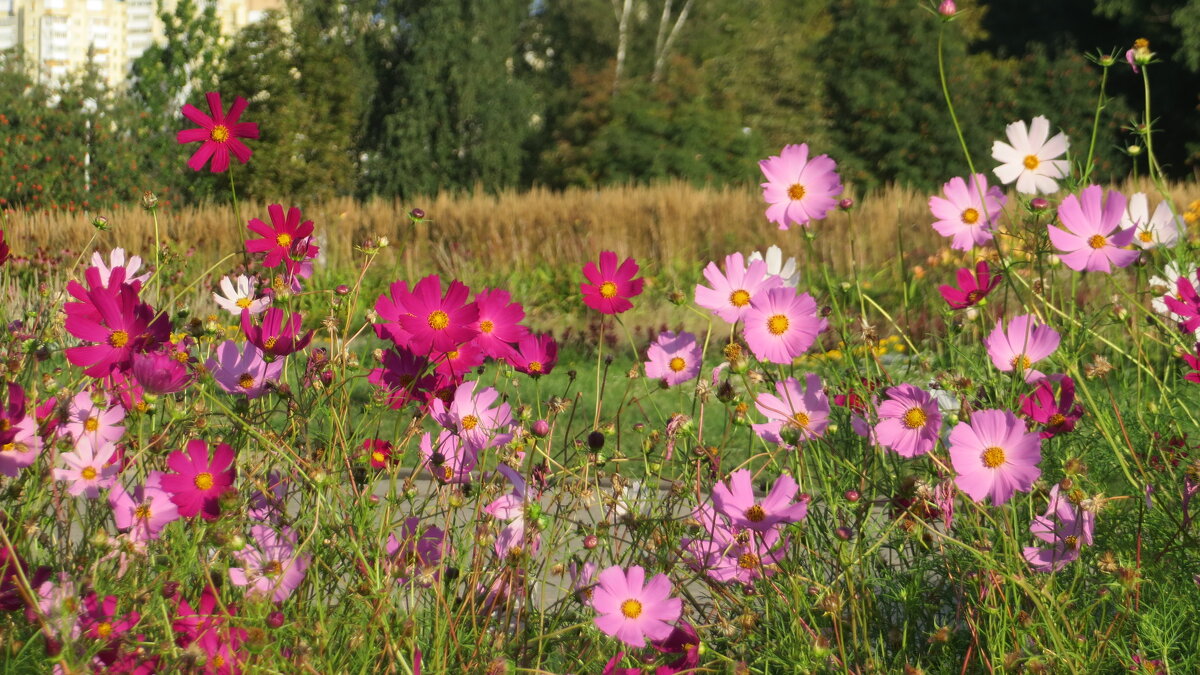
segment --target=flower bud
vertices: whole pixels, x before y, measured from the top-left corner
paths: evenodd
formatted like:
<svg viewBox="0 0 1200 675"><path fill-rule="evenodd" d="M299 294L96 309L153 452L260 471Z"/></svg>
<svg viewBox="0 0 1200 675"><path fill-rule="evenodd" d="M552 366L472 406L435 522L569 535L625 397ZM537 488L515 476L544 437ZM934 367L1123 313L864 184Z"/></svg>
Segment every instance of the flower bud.
<svg viewBox="0 0 1200 675"><path fill-rule="evenodd" d="M107 231L109 228L109 222L107 218L103 216L97 216L92 220L92 224L95 229L101 231Z"/></svg>
<svg viewBox="0 0 1200 675"><path fill-rule="evenodd" d="M844 211L847 211L853 208L855 203L852 199L848 198L842 198L838 203L838 208Z"/></svg>
<svg viewBox="0 0 1200 675"><path fill-rule="evenodd" d="M605 437L603 433L597 430L588 434L587 439L588 448L594 451L602 449L605 444Z"/></svg>
<svg viewBox="0 0 1200 675"><path fill-rule="evenodd" d="M282 612L278 611L272 611L267 617L266 622L268 626L274 629L280 628L285 623L285 618Z"/></svg>
<svg viewBox="0 0 1200 675"><path fill-rule="evenodd" d="M350 292L350 288L346 284L342 284L335 287L335 292L337 295L344 296Z"/></svg>
<svg viewBox="0 0 1200 675"><path fill-rule="evenodd" d="M1039 197L1034 199L1030 201L1030 208L1036 211L1044 211L1049 208L1049 201L1043 198Z"/></svg>
<svg viewBox="0 0 1200 675"><path fill-rule="evenodd" d="M938 7L938 13L945 17L951 17L955 15L957 11L956 3L952 0L943 0Z"/></svg>
<svg viewBox="0 0 1200 675"><path fill-rule="evenodd" d="M1136 145L1130 145L1127 149L1127 153L1131 156L1139 156L1142 152L1142 146Z"/></svg>
<svg viewBox="0 0 1200 675"><path fill-rule="evenodd" d="M860 493L855 490L847 490L844 494L844 498L848 501L852 503L857 503L860 499Z"/></svg>
<svg viewBox="0 0 1200 675"><path fill-rule="evenodd" d="M590 550L595 548L598 544L598 537L594 534L590 534L585 536L583 540L583 548Z"/></svg>
<svg viewBox="0 0 1200 675"><path fill-rule="evenodd" d="M545 419L540 419L535 421L532 427L532 433L539 438L544 438L550 434L550 425Z"/></svg>

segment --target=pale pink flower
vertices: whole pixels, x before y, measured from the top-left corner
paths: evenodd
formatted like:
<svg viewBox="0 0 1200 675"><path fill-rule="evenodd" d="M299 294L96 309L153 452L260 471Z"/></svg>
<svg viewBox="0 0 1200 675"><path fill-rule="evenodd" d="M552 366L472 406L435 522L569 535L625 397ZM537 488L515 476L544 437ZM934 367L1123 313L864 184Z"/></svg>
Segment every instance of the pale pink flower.
<svg viewBox="0 0 1200 675"><path fill-rule="evenodd" d="M1052 354L1058 347L1061 339L1058 332L1046 325L1038 323L1033 315L1021 315L1012 319L1006 330L999 318L993 331L984 341L988 353L996 367L1003 372L1019 371L1029 384L1046 377L1042 372L1032 369L1032 365Z"/></svg>
<svg viewBox="0 0 1200 675"><path fill-rule="evenodd" d="M1064 199L1058 209L1059 220L1066 229L1048 225L1050 242L1060 251L1059 257L1063 264L1076 271L1094 271L1111 273L1114 266L1120 268L1128 266L1138 259L1139 251L1124 249L1134 239L1135 229L1120 229L1126 206L1125 196L1113 189L1102 203L1103 190L1100 186L1094 185L1084 189L1078 197L1071 195Z"/></svg>
<svg viewBox="0 0 1200 675"><path fill-rule="evenodd" d="M796 434L797 443L821 437L828 427L830 406L819 376L813 373L805 375L805 384L803 389L794 377L775 384L776 395L765 392L758 394L755 403L757 410L768 418L769 422L752 425L755 433L766 441L791 447L793 443L786 442L783 436L785 429L789 435Z"/></svg>
<svg viewBox="0 0 1200 675"><path fill-rule="evenodd" d="M695 291L695 302L729 323L735 323L743 318L750 309L751 301L759 292L783 286L780 277L768 274L766 263L761 261L752 262L747 266L741 253L734 253L726 256L724 263L724 273L720 272L715 263L710 262L703 272L711 287L697 284Z"/></svg>
<svg viewBox="0 0 1200 675"><path fill-rule="evenodd" d="M116 449L114 445L103 444L96 448L87 443L78 445L75 451L60 454L58 458L66 467L53 469L53 475L56 480L71 482L67 489L68 493L74 496L84 494L89 498L98 498L100 489L110 487L118 470L118 466L108 463L112 460Z"/></svg>
<svg viewBox="0 0 1200 675"><path fill-rule="evenodd" d="M1157 247L1173 248L1178 243L1180 236L1186 231L1186 224L1182 217L1173 214L1170 206L1166 200L1161 201L1155 209L1153 215L1150 216L1147 195L1140 191L1131 196L1120 224L1121 228L1134 230L1135 234L1133 242L1144 250Z"/></svg>
<svg viewBox="0 0 1200 675"><path fill-rule="evenodd" d="M253 315L257 315L265 311L272 300L271 295L256 296L256 290L257 280L253 277L245 275L239 275L235 277L226 276L222 278L219 285L223 294L213 293L213 298L219 306L235 316L240 317L244 309Z"/></svg>
<svg viewBox="0 0 1200 675"><path fill-rule="evenodd" d="M151 276L149 272L139 275L135 274L141 268L143 260L138 256L134 255L126 259L126 251L122 248L115 248L110 253L107 265L104 259L98 251L94 252L91 260L92 266L98 269L100 273L99 277L103 286L108 287L113 268L121 267L125 269L124 283L133 284L141 284L146 282Z"/></svg>
<svg viewBox="0 0 1200 675"><path fill-rule="evenodd" d="M791 224L808 226L811 220L820 220L837 205L836 197L842 193L843 188L836 170L836 163L825 154L810 159L807 144L785 146L779 156L772 156L758 163L768 182L762 183L764 200L771 205L765 213L770 222L777 223L780 230L787 230Z"/></svg>
<svg viewBox="0 0 1200 675"><path fill-rule="evenodd" d="M119 424L124 420L126 413L121 406L104 407L95 403L87 391L77 394L68 407L68 416L64 428L80 446L85 444L94 449L103 445L114 444L123 436L125 428Z"/></svg>
<svg viewBox="0 0 1200 675"><path fill-rule="evenodd" d="M647 350L648 361L644 363L647 378L662 380L668 386L674 386L695 378L699 374L701 363L701 348L693 334L685 332L678 334L665 330Z"/></svg>
<svg viewBox="0 0 1200 675"><path fill-rule="evenodd" d="M638 647L646 646L646 636L653 640L665 639L672 631L671 623L681 617L682 603L679 598L671 597L672 585L667 576L658 574L645 583L645 570L639 566L633 566L626 572L618 566L612 566L600 573L598 585L593 589L592 604L598 615L593 622L605 634L616 637L629 646Z"/></svg>
<svg viewBox="0 0 1200 675"><path fill-rule="evenodd" d="M1037 465L1041 459L1041 442L1038 434L1028 432L1025 422L1007 410L980 410L971 414L970 421L957 424L949 435L949 451L953 467L957 473L955 481L959 489L977 502L990 497L994 506L1006 503L1016 491L1029 491L1041 473Z"/></svg>
<svg viewBox="0 0 1200 675"><path fill-rule="evenodd" d="M938 219L932 226L942 236L952 238L951 248L965 251L985 244L993 239L993 231L1007 199L998 186L988 186L986 176L981 174L974 174L971 186L961 177L953 178L942 187L946 197L931 196L929 200L929 208L933 216Z"/></svg>

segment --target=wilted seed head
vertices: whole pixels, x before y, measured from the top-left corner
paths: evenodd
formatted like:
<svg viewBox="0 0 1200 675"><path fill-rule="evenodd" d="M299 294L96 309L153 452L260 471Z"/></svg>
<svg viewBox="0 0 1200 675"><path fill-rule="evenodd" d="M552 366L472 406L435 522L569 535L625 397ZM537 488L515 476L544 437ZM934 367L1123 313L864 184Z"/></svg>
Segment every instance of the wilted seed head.
<svg viewBox="0 0 1200 675"><path fill-rule="evenodd" d="M1088 469L1086 464L1080 459L1076 457L1070 457L1064 464L1064 470L1067 475L1086 475Z"/></svg>
<svg viewBox="0 0 1200 675"><path fill-rule="evenodd" d="M728 343L723 349L724 356L731 364L741 359L742 357L742 349L739 343Z"/></svg>
<svg viewBox="0 0 1200 675"><path fill-rule="evenodd" d="M1101 554L1097 560L1097 566L1100 571L1111 574L1117 571L1119 567L1118 561L1111 551L1106 551Z"/></svg>
<svg viewBox="0 0 1200 675"><path fill-rule="evenodd" d="M1094 356L1092 363L1084 367L1084 374L1089 379L1102 378L1109 374L1113 369L1111 363L1104 357L1098 354Z"/></svg>
<svg viewBox="0 0 1200 675"><path fill-rule="evenodd" d="M928 642L932 644L937 643L945 643L949 640L951 633L949 626L944 626L939 628L930 635Z"/></svg>
<svg viewBox="0 0 1200 675"><path fill-rule="evenodd" d="M683 305L687 301L687 297L684 293L677 289L674 289L668 295L668 300L673 304L677 306Z"/></svg>
<svg viewBox="0 0 1200 675"><path fill-rule="evenodd" d="M141 207L147 210L152 210L156 208L158 203L158 199L154 193L149 191L145 191L141 199Z"/></svg>

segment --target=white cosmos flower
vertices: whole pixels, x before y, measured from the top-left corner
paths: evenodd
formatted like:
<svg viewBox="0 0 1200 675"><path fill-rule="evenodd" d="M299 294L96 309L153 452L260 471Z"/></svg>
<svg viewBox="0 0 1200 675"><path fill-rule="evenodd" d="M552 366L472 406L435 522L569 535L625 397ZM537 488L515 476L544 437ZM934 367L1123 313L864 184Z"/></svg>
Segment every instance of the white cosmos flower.
<svg viewBox="0 0 1200 675"><path fill-rule="evenodd" d="M108 285L112 269L116 267L124 267L126 272L125 283L131 284L135 282L145 283L150 278L150 272L135 277L136 272L140 269L143 261L139 256L133 255L126 260L126 251L122 248L116 248L110 252L107 266L104 259L98 251L94 252L91 261L93 267L99 269L102 282L105 287Z"/></svg>
<svg viewBox="0 0 1200 675"><path fill-rule="evenodd" d="M1131 196L1120 225L1122 229L1136 228L1134 243L1144 249L1150 249L1160 245L1167 248L1174 248L1186 227L1182 218L1173 214L1166 200L1159 203L1151 217L1149 214L1148 201L1145 193L1139 192Z"/></svg>
<svg viewBox="0 0 1200 675"><path fill-rule="evenodd" d="M1058 191L1057 179L1065 178L1069 171L1068 161L1055 159L1065 154L1069 146L1066 134L1061 132L1048 140L1050 128L1049 121L1043 116L1036 116L1027 128L1023 121L1014 122L1005 128L1009 143L995 140L991 156L1002 164L992 171L1004 185L1016 182L1016 190L1026 194L1052 194Z"/></svg>
<svg viewBox="0 0 1200 675"><path fill-rule="evenodd" d="M255 293L256 279L243 275L239 275L233 280L228 276L222 278L220 285L225 297L217 293L212 294L218 305L236 316L240 316L242 309L248 309L251 314L258 314L266 310L271 301L270 296L256 297Z"/></svg>
<svg viewBox="0 0 1200 675"><path fill-rule="evenodd" d="M785 286L795 287L799 284L800 278L795 258L790 257L783 260L781 248L773 245L768 248L765 258L768 275L779 277ZM748 262L764 260L764 256L758 250L748 255Z"/></svg>

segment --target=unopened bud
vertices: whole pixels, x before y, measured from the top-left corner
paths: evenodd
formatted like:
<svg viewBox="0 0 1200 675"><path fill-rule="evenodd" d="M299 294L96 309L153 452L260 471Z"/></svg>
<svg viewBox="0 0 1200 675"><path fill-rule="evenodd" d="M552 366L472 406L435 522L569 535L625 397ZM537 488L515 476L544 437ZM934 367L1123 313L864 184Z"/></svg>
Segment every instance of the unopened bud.
<svg viewBox="0 0 1200 675"><path fill-rule="evenodd" d="M938 7L938 13L945 17L951 17L956 14L957 10L956 3L952 0L943 0Z"/></svg>
<svg viewBox="0 0 1200 675"><path fill-rule="evenodd" d="M853 208L855 203L852 199L848 198L842 198L838 203L838 208L844 211L847 211Z"/></svg>
<svg viewBox="0 0 1200 675"><path fill-rule="evenodd" d="M100 231L107 231L109 228L109 222L107 218L103 216L97 216L92 220L92 224L94 228Z"/></svg>
<svg viewBox="0 0 1200 675"><path fill-rule="evenodd" d="M539 438L544 438L550 434L550 425L545 419L540 419L535 421L532 427L532 433Z"/></svg>

